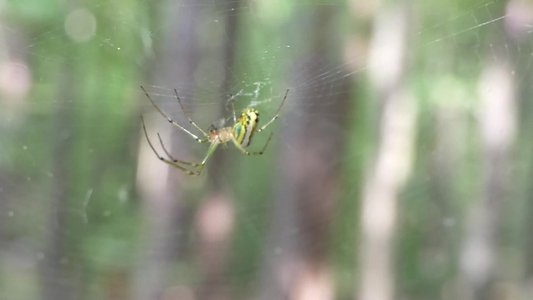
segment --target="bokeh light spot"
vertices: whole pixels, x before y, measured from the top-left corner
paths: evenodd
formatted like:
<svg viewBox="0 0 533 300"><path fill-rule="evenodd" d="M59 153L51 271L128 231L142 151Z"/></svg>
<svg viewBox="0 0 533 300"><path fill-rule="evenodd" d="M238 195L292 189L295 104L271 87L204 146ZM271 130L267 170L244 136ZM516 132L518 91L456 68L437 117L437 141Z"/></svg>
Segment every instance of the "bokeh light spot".
<svg viewBox="0 0 533 300"><path fill-rule="evenodd" d="M70 38L74 41L79 43L88 41L94 37L96 33L96 25L97 27L96 19L93 13L86 9L77 9L72 11L66 16L64 25L66 34Z"/></svg>
<svg viewBox="0 0 533 300"><path fill-rule="evenodd" d="M24 62L16 60L6 61L0 64L0 91L5 95L9 97L18 99L24 97L28 92L30 88L32 82L32 78L30 69Z"/></svg>

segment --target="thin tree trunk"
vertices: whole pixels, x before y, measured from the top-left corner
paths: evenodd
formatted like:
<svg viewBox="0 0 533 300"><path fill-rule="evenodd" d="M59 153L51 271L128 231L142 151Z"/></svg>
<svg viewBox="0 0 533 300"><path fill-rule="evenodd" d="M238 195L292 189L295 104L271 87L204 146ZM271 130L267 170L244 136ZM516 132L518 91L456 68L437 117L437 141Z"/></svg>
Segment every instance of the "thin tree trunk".
<svg viewBox="0 0 533 300"><path fill-rule="evenodd" d="M491 286L497 274L498 254L503 210L505 201L509 194L511 180L505 171L510 169L509 157L515 138L516 113L514 89L515 85L507 56L498 53L498 59L488 64L483 72L480 82L481 108L480 117L481 133L483 141L483 190L482 197L472 205L467 224L466 233L461 256L461 266L464 291L463 299L490 299L496 296L492 294Z"/></svg>
<svg viewBox="0 0 533 300"><path fill-rule="evenodd" d="M173 284L171 277L177 257L177 252L183 239L186 213L182 199L184 185L182 181L185 175L175 169L171 168L157 160L143 140L143 146L141 150L138 183L144 202L143 219L146 221L143 240L143 254L136 273L132 299L145 300L160 299L169 286ZM199 58L198 44L196 39L199 21L201 17L200 7L193 0L183 3L169 1L162 6L161 16L167 30L164 36L165 44L161 47L162 53L158 58L160 63L153 76L158 84L165 83L179 83L189 87L194 85L193 73ZM171 151L178 157L182 157L179 153L185 143L175 135L169 135L166 141L171 140ZM155 115L162 125L156 130L163 133L174 129L158 115ZM178 120L182 121L183 116L175 116ZM174 108L178 103L171 101ZM190 286L181 288L190 290ZM150 122L153 128L154 122Z"/></svg>
<svg viewBox="0 0 533 300"><path fill-rule="evenodd" d="M359 258L360 272L360 281L356 295L359 300L394 300L394 253L398 196L410 172L415 133L416 116L414 102L406 90L403 79L406 75L406 51L409 15L407 4L400 4L382 11L376 20L370 52L370 74L378 95L382 109L379 124L378 144L374 161L368 170L361 207L361 233Z"/></svg>
<svg viewBox="0 0 533 300"><path fill-rule="evenodd" d="M344 93L336 93L334 97L318 97L316 88L304 84L290 91L288 102L300 112L292 116L282 132L282 145L291 145L283 147L280 154L280 171L276 201L274 205L273 220L265 250L261 299L293 299L304 300L318 299L323 300L334 299L334 290L332 272L328 259L330 227L337 199L340 164L339 157L342 157L343 141L343 130L347 111L348 99ZM301 52L311 54L301 58L301 63L304 67L303 73L312 78L318 78L323 71L317 61L326 62L326 65L334 65L327 54L339 49L332 49L331 32L338 10L322 7L310 16L310 22L297 22L303 26L294 31L299 36L310 36L308 47ZM347 81L339 82L339 89L348 90Z"/></svg>
<svg viewBox="0 0 533 300"><path fill-rule="evenodd" d="M76 286L79 282L80 275L68 261L76 261L69 254L67 243L72 241L66 241L68 227L67 223L69 208L69 189L71 176L70 171L70 164L71 142L68 128L73 128L71 117L72 113L71 108L72 91L70 87L74 86L70 72L65 70L61 84L57 90L61 92L60 98L64 100L56 112L56 130L54 156L54 184L52 202L47 206L48 212L47 220L49 224L46 229L47 234L44 255L41 267L42 299L46 300L67 299L77 298L81 286Z"/></svg>
<svg viewBox="0 0 533 300"><path fill-rule="evenodd" d="M198 258L203 279L197 290L198 298L202 300L220 299L230 299L229 290L225 281L225 275L227 268L235 215L233 201L227 181L230 161L226 151L217 151L209 162L208 179L208 194L202 203L198 211L196 224L199 235L199 245ZM238 38L240 0L226 0L217 3L217 7L227 12L225 23L225 37L221 46L222 58L224 62L224 76L223 83L220 93L219 115L224 115L226 106L227 95L231 94L232 72L235 68L234 63L236 45ZM230 169L235 169L234 164Z"/></svg>

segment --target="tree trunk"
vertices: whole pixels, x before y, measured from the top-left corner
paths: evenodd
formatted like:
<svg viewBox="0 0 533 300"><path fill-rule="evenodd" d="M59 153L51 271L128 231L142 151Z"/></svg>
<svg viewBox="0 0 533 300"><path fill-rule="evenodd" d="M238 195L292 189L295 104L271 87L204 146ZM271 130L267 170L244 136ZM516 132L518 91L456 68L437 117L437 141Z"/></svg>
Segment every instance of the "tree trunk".
<svg viewBox="0 0 533 300"><path fill-rule="evenodd" d="M323 300L334 299L334 290L331 266L327 260L330 242L329 234L338 195L339 174L344 138L339 128L344 128L347 109L349 102L346 94L336 93L332 96L316 96L321 92L316 85L304 83L290 90L288 104L299 112L295 114L286 113L288 121L282 132L282 146L280 157L280 173L272 221L265 251L261 299L318 299ZM311 78L320 78L325 66L316 63L323 62L327 67L337 64L329 58L328 54L340 50L333 48L336 43L331 43L331 33L338 11L333 8L322 7L315 10L308 20L299 20L299 28L293 31L300 37L309 37L309 42L300 53L311 53L306 56L300 56L299 60L304 69L300 71ZM348 89L348 78L339 79L338 88L344 91Z"/></svg>
<svg viewBox="0 0 533 300"><path fill-rule="evenodd" d="M472 205L467 225L461 257L461 267L464 291L463 299L496 299L491 288L498 271L498 253L504 204L510 190L511 179L505 171L511 168L509 161L510 154L515 138L516 114L514 87L515 83L511 74L511 68L505 55L499 54L498 59L489 63L483 73L480 81L481 109L480 117L481 133L483 141L482 155L483 159L483 190L482 197Z"/></svg>
<svg viewBox="0 0 533 300"><path fill-rule="evenodd" d="M361 206L361 228L359 260L360 270L360 282L356 295L359 300L394 300L394 255L398 196L410 172L415 132L416 115L414 101L407 91L403 80L406 76L406 48L408 36L409 15L406 3L381 11L376 20L370 51L370 75L377 92L382 110L379 122L378 141L375 158L368 171Z"/></svg>
<svg viewBox="0 0 533 300"><path fill-rule="evenodd" d="M133 298L140 300L160 299L172 282L171 277L177 257L177 251L183 241L185 234L186 205L182 200L184 187L183 179L185 175L161 162L155 157L142 137L143 143L139 159L138 180L138 186L144 202L143 217L146 221L143 240L143 256L139 263L134 282ZM154 81L160 85L171 84L169 88L173 88L172 83L178 83L187 86L193 86L195 82L193 76L196 65L199 59L199 52L197 38L198 23L201 19L201 8L191 0L184 3L169 1L162 6L161 17L167 31L164 35L161 55L158 56L159 65L154 70ZM165 141L170 141L170 150L177 157L184 157L183 145L187 144L186 140L182 141L177 135L163 134L177 130L159 116L154 114L154 121L157 119L159 125L155 131L161 132ZM176 119L183 124L188 124L182 115L175 114ZM168 102L174 109L178 104L174 100ZM166 111L176 111L173 109L165 110L165 105L161 104L162 109ZM146 122L154 127L157 122ZM186 286L182 288L191 290Z"/></svg>
<svg viewBox="0 0 533 300"><path fill-rule="evenodd" d="M58 97L63 100L56 113L56 130L54 156L54 185L50 203L47 208L48 212L47 220L49 225L45 228L47 233L45 250L41 268L42 297L44 300L69 299L78 297L81 289L80 275L74 267L75 258L71 256L72 240L68 240L68 234L69 228L68 224L69 204L69 188L72 176L70 167L72 144L71 139L72 135L70 130L74 127L72 123L72 96L73 92L70 87L74 86L72 79L73 75L70 70L64 69L62 84L56 89L62 94Z"/></svg>
<svg viewBox="0 0 533 300"><path fill-rule="evenodd" d="M235 215L234 203L228 186L227 175L231 169L236 169L234 163L229 161L229 156L226 151L217 151L209 161L208 180L208 193L199 208L196 220L196 225L199 236L198 257L202 279L201 283L197 290L198 298L202 300L215 300L230 299L229 290L225 281L229 256ZM221 58L224 62L224 74L223 83L220 93L218 115L225 115L226 99L231 93L232 78L231 74L235 68L234 63L240 16L239 12L240 0L226 0L216 4L218 8L222 5L222 10L227 12L225 22L225 37L221 46Z"/></svg>

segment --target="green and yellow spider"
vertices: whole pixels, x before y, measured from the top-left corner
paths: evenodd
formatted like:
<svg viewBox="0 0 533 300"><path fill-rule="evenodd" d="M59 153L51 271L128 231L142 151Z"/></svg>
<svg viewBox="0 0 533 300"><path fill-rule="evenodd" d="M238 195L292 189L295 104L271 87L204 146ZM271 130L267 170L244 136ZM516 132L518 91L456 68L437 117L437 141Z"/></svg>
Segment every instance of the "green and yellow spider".
<svg viewBox="0 0 533 300"><path fill-rule="evenodd" d="M272 137L272 132L260 152L250 152L244 149L250 145L255 132L261 132L276 120L279 116L280 111L287 98L289 90L287 89L284 97L274 116L264 125L258 128L259 118L259 111L253 108L245 108L237 119L232 101L231 103L233 118L233 126L218 128L211 126L206 132L197 125L184 110L183 105L176 89L174 89L174 92L182 111L188 122L202 134L203 138L196 135L178 123L162 111L155 103L143 86L141 88L154 107L167 121L193 138L196 142L201 143L209 142L210 144L206 154L200 163L188 162L174 158L169 152L165 146L159 133L157 134L161 147L168 158L164 157L158 153L149 138L147 132L143 116L141 114L141 120L144 134L149 145L153 152L159 159L167 164L184 172L189 175L199 175L202 171L207 161L213 154L219 145L231 142L244 155L262 155L266 149Z"/></svg>

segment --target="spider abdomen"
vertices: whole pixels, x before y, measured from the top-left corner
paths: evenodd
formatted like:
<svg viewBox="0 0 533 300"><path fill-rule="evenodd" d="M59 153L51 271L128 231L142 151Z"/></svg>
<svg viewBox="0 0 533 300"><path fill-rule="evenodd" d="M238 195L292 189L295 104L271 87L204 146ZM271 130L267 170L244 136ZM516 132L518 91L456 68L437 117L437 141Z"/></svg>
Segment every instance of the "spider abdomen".
<svg viewBox="0 0 533 300"><path fill-rule="evenodd" d="M233 127L233 134L237 142L244 147L249 145L255 132L256 132L257 125L259 121L259 113L256 109L248 108L241 113L241 115Z"/></svg>

